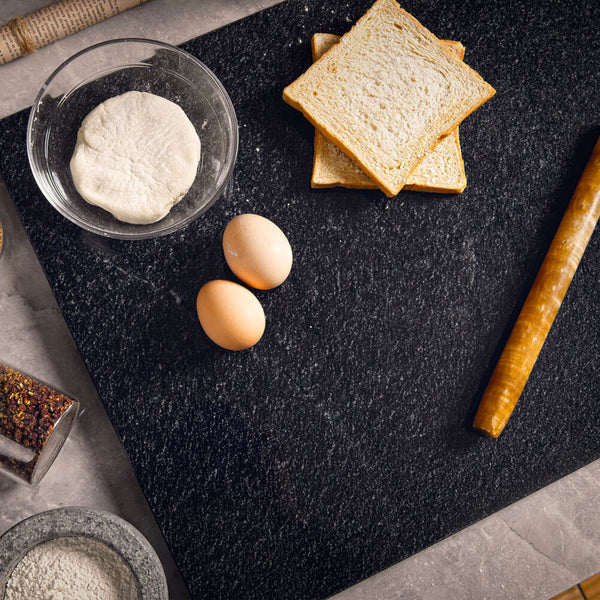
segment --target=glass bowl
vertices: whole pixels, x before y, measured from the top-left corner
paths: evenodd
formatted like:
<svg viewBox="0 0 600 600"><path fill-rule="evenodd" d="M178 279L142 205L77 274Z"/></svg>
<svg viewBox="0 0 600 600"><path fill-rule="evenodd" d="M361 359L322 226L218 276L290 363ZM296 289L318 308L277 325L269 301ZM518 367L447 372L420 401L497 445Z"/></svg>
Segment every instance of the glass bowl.
<svg viewBox="0 0 600 600"><path fill-rule="evenodd" d="M70 221L95 234L119 239L142 239L171 233L185 226L205 212L224 192L232 176L238 148L238 126L234 109L226 90L217 78L202 62L176 47L152 40L130 38L108 41L92 46L74 55L57 68L43 85L31 109L27 131L27 147L29 162L38 186L52 206ZM160 221L145 225L135 225L121 222L105 211L84 201L76 190L71 177L69 164L76 142L78 130L85 116L101 102L131 90L152 93L172 101L180 106L194 125L201 141L201 158L195 180L185 197Z"/></svg>

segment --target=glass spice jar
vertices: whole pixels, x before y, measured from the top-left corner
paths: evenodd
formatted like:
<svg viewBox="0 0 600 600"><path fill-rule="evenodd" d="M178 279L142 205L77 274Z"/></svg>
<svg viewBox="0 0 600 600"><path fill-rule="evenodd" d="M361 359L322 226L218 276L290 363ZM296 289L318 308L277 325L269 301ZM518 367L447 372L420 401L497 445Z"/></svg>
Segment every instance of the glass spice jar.
<svg viewBox="0 0 600 600"><path fill-rule="evenodd" d="M79 409L79 402L51 388L45 384L12 368L0 363L0 471L20 481L35 485L41 480L53 462L66 440Z"/></svg>

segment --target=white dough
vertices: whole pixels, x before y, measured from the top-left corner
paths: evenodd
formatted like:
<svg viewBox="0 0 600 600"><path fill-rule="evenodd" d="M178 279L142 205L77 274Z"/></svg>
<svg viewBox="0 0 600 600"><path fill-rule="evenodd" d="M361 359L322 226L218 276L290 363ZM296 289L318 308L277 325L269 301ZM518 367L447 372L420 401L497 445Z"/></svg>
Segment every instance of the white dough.
<svg viewBox="0 0 600 600"><path fill-rule="evenodd" d="M162 219L187 192L195 179L200 157L200 140L193 125L184 112L177 104L150 93L131 91L107 100L91 111L85 118L78 132L76 145L70 164L73 181L78 192L87 202L107 210L120 220L131 224L148 224Z"/></svg>

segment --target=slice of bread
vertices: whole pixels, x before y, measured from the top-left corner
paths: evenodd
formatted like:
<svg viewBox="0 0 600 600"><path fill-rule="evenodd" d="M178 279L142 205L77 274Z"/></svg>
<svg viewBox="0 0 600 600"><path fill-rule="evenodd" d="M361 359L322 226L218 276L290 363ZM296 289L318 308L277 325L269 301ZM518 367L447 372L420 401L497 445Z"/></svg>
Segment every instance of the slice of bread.
<svg viewBox="0 0 600 600"><path fill-rule="evenodd" d="M403 189L418 191L442 193L461 193L466 186L466 178L459 140L458 127L453 132L441 140L432 151L427 154L409 175ZM325 188L337 186L352 188L374 189L378 187L359 166L316 130L314 140L314 158L311 184L312 188ZM318 33L312 37L312 47L313 61L317 60L334 45L339 41L340 37L334 34ZM464 58L465 48L460 42L444 40L444 44L460 59Z"/></svg>
<svg viewBox="0 0 600 600"><path fill-rule="evenodd" d="M360 165L387 196L395 196L402 188L408 176L425 154L434 147L439 138L451 132L469 114L492 96L496 91L474 71L448 51L442 42L392 0L378 0L337 44L293 83L286 87L283 93L284 100L301 111L323 134Z"/></svg>

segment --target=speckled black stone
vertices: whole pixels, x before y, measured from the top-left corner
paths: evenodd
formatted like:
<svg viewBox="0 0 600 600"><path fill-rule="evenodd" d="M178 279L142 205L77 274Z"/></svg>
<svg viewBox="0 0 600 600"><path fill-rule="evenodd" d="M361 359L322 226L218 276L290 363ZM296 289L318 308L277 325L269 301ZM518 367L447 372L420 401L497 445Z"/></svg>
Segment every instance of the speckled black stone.
<svg viewBox="0 0 600 600"><path fill-rule="evenodd" d="M461 40L467 48L466 61L497 89L496 96L465 121L460 130L469 187L459 196L404 193L389 202L378 192L309 189L313 129L281 99L281 90L310 64L309 37L316 31L343 33L371 2L288 2L183 45L218 74L231 96L239 118L241 146L231 197L216 204L203 218L175 235L142 242L117 242L91 237L66 221L47 204L35 186L25 156L25 112L2 121L0 135L0 168L77 344L194 598L322 598L386 567L547 484L600 456L600 233L594 235L511 421L499 440L484 439L469 428L478 401L600 131L600 5L596 0L540 2L407 0L403 6L440 37ZM228 219L241 212L258 212L275 221L287 234L296 254L292 275L279 290L257 293L266 310L267 328L263 340L249 352L230 353L212 346L200 329L195 312L195 293L209 278L232 277L222 257L220 238Z"/></svg>

